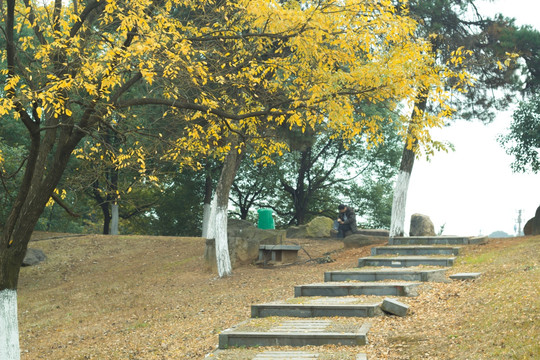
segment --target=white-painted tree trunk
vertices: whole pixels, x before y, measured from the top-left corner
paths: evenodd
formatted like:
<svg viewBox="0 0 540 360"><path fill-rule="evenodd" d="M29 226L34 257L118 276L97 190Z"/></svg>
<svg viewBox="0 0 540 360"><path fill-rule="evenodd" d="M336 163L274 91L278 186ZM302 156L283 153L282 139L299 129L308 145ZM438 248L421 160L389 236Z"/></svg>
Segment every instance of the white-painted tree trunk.
<svg viewBox="0 0 540 360"><path fill-rule="evenodd" d="M215 243L217 267L219 277L228 276L232 274L232 268L229 251L227 229L227 208L220 207L216 207L213 227Z"/></svg>
<svg viewBox="0 0 540 360"><path fill-rule="evenodd" d="M203 209L202 231L202 237L207 239L211 237L208 237L209 226L211 213L211 204L204 204Z"/></svg>
<svg viewBox="0 0 540 360"><path fill-rule="evenodd" d="M19 338L18 327L17 304L17 294L16 290L5 289L0 291L0 360L19 360L20 358Z"/></svg>
<svg viewBox="0 0 540 360"><path fill-rule="evenodd" d="M390 232L390 237L399 236L403 236L404 234L405 215L406 207L407 195L411 174L409 172L401 170L398 175L394 191L392 209Z"/></svg>
<svg viewBox="0 0 540 360"><path fill-rule="evenodd" d="M219 277L228 276L232 274L232 268L229 251L227 233L227 227L228 223L227 212L228 207L230 190L242 158L241 153L241 147L229 152L225 160L212 202L212 209L210 217L207 237L215 239L216 260Z"/></svg>
<svg viewBox="0 0 540 360"><path fill-rule="evenodd" d="M216 262L219 277L228 276L232 274L232 267L229 252L227 230L227 208L217 207L217 193L213 197L210 205L205 205L205 212L208 211L208 219L203 224L203 233L205 233L205 238L209 239L213 238L215 242Z"/></svg>
<svg viewBox="0 0 540 360"><path fill-rule="evenodd" d="M118 203L114 203L112 204L111 205L111 225L110 234L113 235L118 235L119 233L119 207Z"/></svg>
<svg viewBox="0 0 540 360"><path fill-rule="evenodd" d="M217 208L217 202L216 195L214 195L210 204L209 209L208 217L206 227L206 234L205 238L210 239L216 238L215 237L216 232L215 225L215 220Z"/></svg>

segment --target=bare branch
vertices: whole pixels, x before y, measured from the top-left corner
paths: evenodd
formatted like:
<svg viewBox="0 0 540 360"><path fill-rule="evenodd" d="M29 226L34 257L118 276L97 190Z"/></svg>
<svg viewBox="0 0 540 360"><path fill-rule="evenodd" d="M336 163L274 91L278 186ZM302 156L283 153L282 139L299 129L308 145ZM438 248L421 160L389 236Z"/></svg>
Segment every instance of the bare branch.
<svg viewBox="0 0 540 360"><path fill-rule="evenodd" d="M77 218L78 218L82 215L76 213L72 211L69 207L62 199L58 194L54 193L53 193L51 197L55 202L56 203L60 206L71 216Z"/></svg>

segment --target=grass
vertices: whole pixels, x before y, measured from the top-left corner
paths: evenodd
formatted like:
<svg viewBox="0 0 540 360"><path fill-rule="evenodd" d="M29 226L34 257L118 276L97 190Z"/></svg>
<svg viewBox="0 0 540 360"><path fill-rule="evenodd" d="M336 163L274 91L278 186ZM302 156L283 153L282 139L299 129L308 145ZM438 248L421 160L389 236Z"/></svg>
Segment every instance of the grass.
<svg viewBox="0 0 540 360"><path fill-rule="evenodd" d="M478 289L471 294L468 301L476 306L467 314L467 318L459 322L463 339L467 337L471 340L461 344L460 348L470 354L472 359L495 358L524 359L540 359L540 344L539 340L540 326L540 245L538 238L531 238L515 246L508 248L503 251L495 250L476 256L471 256L465 265L469 267L476 267L485 273L484 278L478 284ZM484 343L486 336L491 338L491 346L486 347Z"/></svg>
<svg viewBox="0 0 540 360"><path fill-rule="evenodd" d="M90 359L122 360L127 359L201 359L215 348L219 332L247 320L250 315L250 305L292 298L294 285L322 282L324 272L355 267L359 257L369 256L370 247L346 249L332 255L336 262L325 264L309 263L272 269L244 266L235 269L233 276L221 279L207 270L202 259L205 241L199 238L181 238L89 235L32 242L30 246L44 250L49 259L38 266L22 269L19 287L19 329L23 360ZM463 246L455 266L446 273L482 272L478 280L428 284L418 297L401 299L410 306L410 315L404 318L389 316L370 318L369 345L361 347L327 346L300 350L321 352L324 356L318 359L354 359L354 353L366 352L369 359L408 360L443 360L540 359L540 236L511 239L491 239L487 245ZM342 247L342 243L331 241L300 240L301 245L314 257ZM356 326L366 319L338 318L340 324ZM220 359L250 359L237 352ZM266 349L245 349L252 354Z"/></svg>
<svg viewBox="0 0 540 360"><path fill-rule="evenodd" d="M412 352L418 356L423 352L429 352L433 358L464 359L540 359L540 238L532 237L515 240L498 241L495 248L486 248L485 252L480 246L473 252L466 253L452 270L454 272L477 271L483 273L479 279L463 285L468 290L448 299L446 307L454 310L453 319L441 324L445 330L436 336L441 342L429 350L425 345L411 346Z"/></svg>

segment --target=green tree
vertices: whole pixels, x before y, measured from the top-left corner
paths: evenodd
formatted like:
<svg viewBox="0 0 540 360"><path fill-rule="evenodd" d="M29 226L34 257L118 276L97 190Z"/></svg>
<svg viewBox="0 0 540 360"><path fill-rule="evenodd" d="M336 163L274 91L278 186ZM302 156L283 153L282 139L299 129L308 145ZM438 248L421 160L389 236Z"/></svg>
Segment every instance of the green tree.
<svg viewBox="0 0 540 360"><path fill-rule="evenodd" d="M506 29L512 26L511 22L501 17L494 19L485 18L477 11L474 0L413 0L408 2L411 16L419 21L417 35L430 39L436 63L446 63L456 71L466 68L468 74L465 78L461 75L446 83L453 94L449 102L455 112L456 117L467 119L477 119L487 123L493 120L496 111L507 107L513 98L518 84L518 79L515 75L516 65L501 68L500 64L506 60L509 49L504 45ZM416 157L424 153L431 155L436 151L448 149L445 145L432 140L425 144L421 138L426 139L423 126L434 111L439 111L432 100L432 90L428 86L420 91L413 105L408 128L408 140L404 146L399 174L395 185L392 209L392 222L390 230L391 236L404 236L405 212L409 182ZM461 83L456 88L456 82Z"/></svg>
<svg viewBox="0 0 540 360"><path fill-rule="evenodd" d="M146 219L147 231L156 235L173 236L200 236L203 218L202 205L205 193L205 174L201 172L197 172L187 169L180 173L172 174L161 179L162 191L159 195L159 199L153 207L152 211L141 215Z"/></svg>
<svg viewBox="0 0 540 360"><path fill-rule="evenodd" d="M515 158L512 164L512 169L517 172L525 172L530 171L537 174L540 170L540 158L539 154L540 148L540 96L536 94L527 100L520 103L517 110L512 115L513 119L509 129L509 133L500 137L499 140L505 148L507 153Z"/></svg>
<svg viewBox="0 0 540 360"><path fill-rule="evenodd" d="M239 210L242 219L246 217L253 206L273 208L278 223L289 224L303 224L318 215L334 217L337 204L346 202L358 209L361 204L363 213L367 214L377 210L364 207L379 204L384 193L368 189L384 183L387 190L391 179L395 176L400 152L399 146L401 139L397 132L395 121L384 124L384 140L380 146L370 148L361 143L345 143L342 139L334 138L328 134L314 134L310 131L288 133L290 151L275 160L277 164L268 166L254 166L248 161L243 163L233 186L232 202ZM363 224L372 226L380 224L373 220L374 214ZM367 200L371 195L380 197ZM370 107L365 104L364 111ZM392 114L384 114L390 118Z"/></svg>

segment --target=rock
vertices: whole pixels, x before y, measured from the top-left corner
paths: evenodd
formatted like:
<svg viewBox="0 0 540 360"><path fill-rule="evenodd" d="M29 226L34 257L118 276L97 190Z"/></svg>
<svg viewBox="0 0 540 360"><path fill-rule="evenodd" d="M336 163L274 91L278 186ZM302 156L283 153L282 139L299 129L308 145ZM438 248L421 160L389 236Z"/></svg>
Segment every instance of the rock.
<svg viewBox="0 0 540 360"><path fill-rule="evenodd" d="M370 236L384 237L388 238L389 236L389 230L383 229L359 229L354 233L357 234L358 234Z"/></svg>
<svg viewBox="0 0 540 360"><path fill-rule="evenodd" d="M259 253L259 246L263 244L265 245L280 244L285 240L285 230L275 230L259 229L251 223L247 221L234 219L228 219L228 229L227 233L230 259L232 267L244 264L249 264L254 262L258 259ZM211 268L215 268L216 264L215 249L215 239L206 239L205 258L206 262Z"/></svg>
<svg viewBox="0 0 540 360"><path fill-rule="evenodd" d="M388 237L380 236L374 236L358 234L351 234L342 239L344 244L345 248L355 248L360 247L377 244L386 243L388 242Z"/></svg>
<svg viewBox="0 0 540 360"><path fill-rule="evenodd" d="M38 249L28 248L22 263L22 266L33 266L38 264L46 260L46 256L42 250Z"/></svg>
<svg viewBox="0 0 540 360"><path fill-rule="evenodd" d="M296 239L308 238L307 231L307 225L302 225L298 226L292 226L286 229L286 236L287 238Z"/></svg>
<svg viewBox="0 0 540 360"><path fill-rule="evenodd" d="M410 236L435 236L436 234L434 229L434 225L428 216L416 213L411 216L410 231Z"/></svg>
<svg viewBox="0 0 540 360"><path fill-rule="evenodd" d="M306 229L308 237L313 238L317 238L330 237L330 231L332 230L334 221L327 217L320 216L316 217L307 224L307 229Z"/></svg>
<svg viewBox="0 0 540 360"><path fill-rule="evenodd" d="M326 238L331 237L331 230L332 230L334 221L328 217L320 216L316 217L307 224L298 226L292 226L287 229L286 238Z"/></svg>
<svg viewBox="0 0 540 360"><path fill-rule="evenodd" d="M529 235L533 235L533 225L535 218L532 218L528 220L523 229L523 231L524 235L528 236Z"/></svg>
<svg viewBox="0 0 540 360"><path fill-rule="evenodd" d="M227 231L228 235L230 235L234 236L243 231L244 229L252 227L256 227L256 225L250 222L245 220L235 219L228 219L227 227Z"/></svg>
<svg viewBox="0 0 540 360"><path fill-rule="evenodd" d="M536 211L535 216L529 220L528 220L523 229L524 236L525 235L539 235L540 233L540 206L539 206Z"/></svg>

